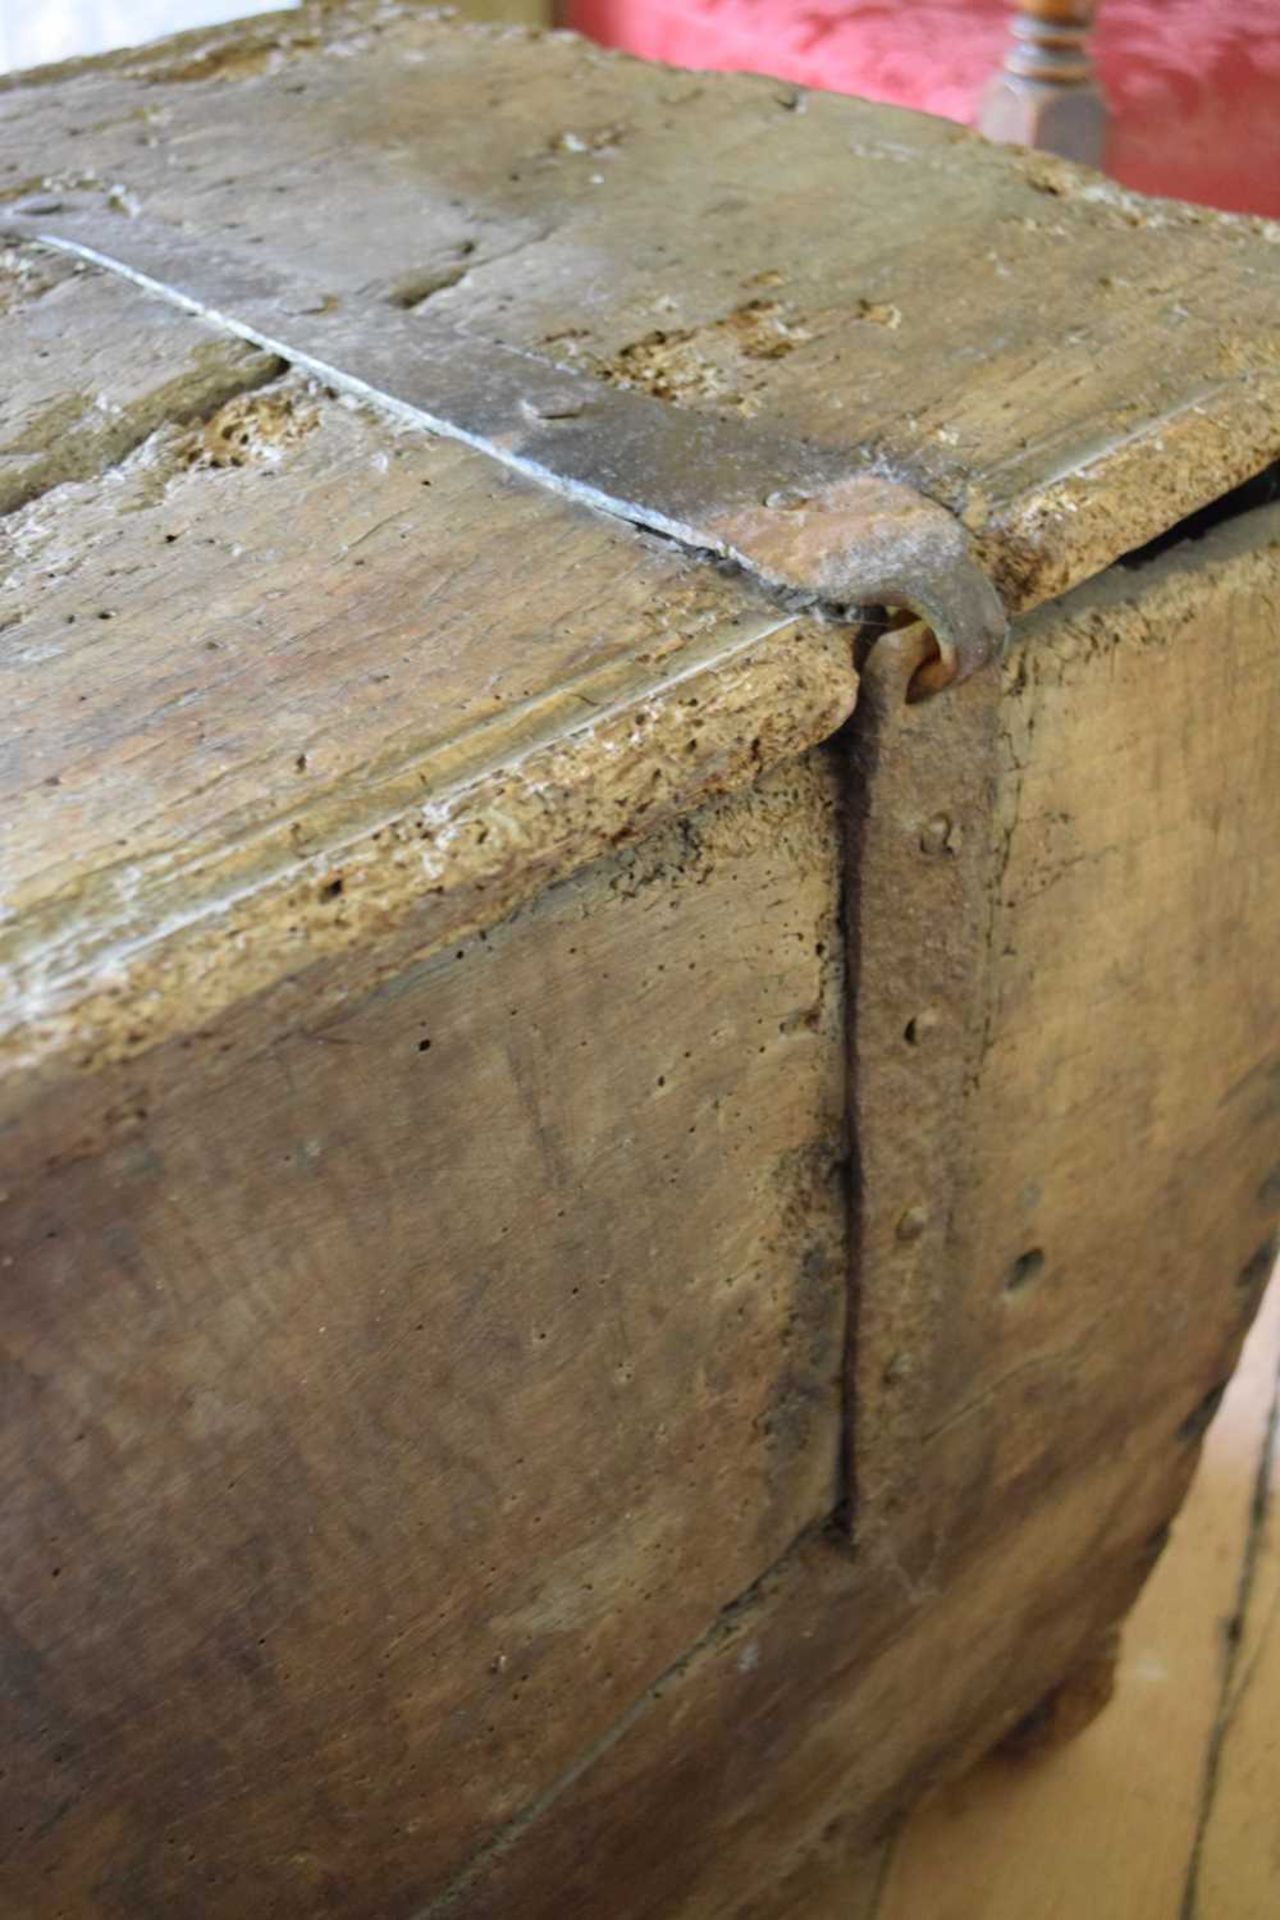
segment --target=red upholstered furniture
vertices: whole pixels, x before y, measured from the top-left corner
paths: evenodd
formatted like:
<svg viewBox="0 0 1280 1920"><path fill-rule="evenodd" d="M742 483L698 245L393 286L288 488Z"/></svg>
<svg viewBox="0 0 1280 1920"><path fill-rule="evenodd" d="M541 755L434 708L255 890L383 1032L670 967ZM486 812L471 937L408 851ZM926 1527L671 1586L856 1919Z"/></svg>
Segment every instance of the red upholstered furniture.
<svg viewBox="0 0 1280 1920"><path fill-rule="evenodd" d="M1112 176L1137 188L1242 211L1280 215L1280 0L1103 0L1093 48L1112 116L1105 163ZM608 44L683 66L768 71L803 85L849 92L976 124L981 98L1006 55L1012 9L1006 0L567 0L565 23Z"/></svg>

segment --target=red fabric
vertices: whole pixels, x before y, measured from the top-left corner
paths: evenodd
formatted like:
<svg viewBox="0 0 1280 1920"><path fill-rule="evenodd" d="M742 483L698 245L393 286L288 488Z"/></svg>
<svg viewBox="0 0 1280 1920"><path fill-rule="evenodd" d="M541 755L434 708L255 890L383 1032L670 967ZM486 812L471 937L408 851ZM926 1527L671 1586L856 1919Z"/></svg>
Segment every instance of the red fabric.
<svg viewBox="0 0 1280 1920"><path fill-rule="evenodd" d="M1094 51L1113 118L1106 170L1129 186L1241 211L1280 215L1280 0L1103 0ZM853 93L972 123L980 97L1006 50L1011 6L1000 0L570 0L567 23L608 45L681 66L762 71L808 86Z"/></svg>

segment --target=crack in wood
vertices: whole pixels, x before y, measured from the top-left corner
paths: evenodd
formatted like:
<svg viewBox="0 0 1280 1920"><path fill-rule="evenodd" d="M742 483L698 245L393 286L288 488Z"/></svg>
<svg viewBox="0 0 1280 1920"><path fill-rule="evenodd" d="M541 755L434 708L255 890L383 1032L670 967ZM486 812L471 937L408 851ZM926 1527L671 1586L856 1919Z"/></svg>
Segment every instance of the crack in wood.
<svg viewBox="0 0 1280 1920"><path fill-rule="evenodd" d="M937 640L937 658L922 665L911 697L934 693L998 658L1008 631L1003 603L971 552L969 536L951 511L856 450L823 450L755 430L732 418L686 414L642 392L603 386L590 375L450 325L432 325L413 307L386 305L345 335L341 363L275 331L281 291L277 276L164 231L131 221L128 259L99 247L93 211L72 209L57 232L10 209L8 218L22 237L124 279L195 318L271 353L404 425L457 441L567 499L677 542L687 553L734 565L791 611L807 610L848 624L870 605L907 609L929 624ZM319 295L290 311L300 328L326 305Z"/></svg>

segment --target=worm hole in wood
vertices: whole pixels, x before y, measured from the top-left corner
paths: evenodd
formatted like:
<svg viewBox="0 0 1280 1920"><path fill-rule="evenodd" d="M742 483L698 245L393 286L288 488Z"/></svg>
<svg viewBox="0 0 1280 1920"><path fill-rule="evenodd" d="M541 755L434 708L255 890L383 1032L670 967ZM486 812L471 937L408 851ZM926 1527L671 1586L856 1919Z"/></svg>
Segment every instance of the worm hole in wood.
<svg viewBox="0 0 1280 1920"><path fill-rule="evenodd" d="M1040 1247L1032 1247L1019 1254L1007 1270L1003 1285L1006 1294L1018 1294L1027 1288L1041 1273L1045 1264L1045 1255Z"/></svg>

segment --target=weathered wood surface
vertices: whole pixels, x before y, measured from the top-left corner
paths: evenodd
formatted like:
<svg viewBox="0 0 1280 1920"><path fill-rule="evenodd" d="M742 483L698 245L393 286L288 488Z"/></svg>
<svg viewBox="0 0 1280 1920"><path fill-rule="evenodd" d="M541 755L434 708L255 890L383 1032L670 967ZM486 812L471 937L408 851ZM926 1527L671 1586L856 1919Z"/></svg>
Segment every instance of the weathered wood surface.
<svg viewBox="0 0 1280 1920"><path fill-rule="evenodd" d="M864 1485L901 1472L884 1440L903 1389L928 1410L917 1426L914 1493L887 1542L896 1564L922 1593L944 1589L956 1559L1039 1497L1046 1477L1144 1429L1193 1438L1203 1428L1268 1273L1280 1158L1280 993L1269 957L1280 937L1280 869L1276 834L1280 765L1271 708L1280 518L1274 507L1229 523L1138 568L1118 570L1023 624L1006 665L1002 692L981 1051L965 1113L944 1273L925 1276L913 1343L862 1341L853 1397L854 1453ZM912 1055L947 1036L949 1000L934 1025L918 1020ZM870 1326L885 1314L877 1267ZM893 1298L898 1323L911 1309Z"/></svg>
<svg viewBox="0 0 1280 1920"><path fill-rule="evenodd" d="M1024 618L1004 671L905 710L885 692L919 634L882 639L856 752L822 746L855 703L854 630L597 512L245 349L220 325L35 252L13 256L52 359L22 377L14 435L29 501L7 516L11 1023L3 1201L12 1422L6 1431L19 1814L4 1896L19 1913L369 1914L720 1916L792 1912L823 1856L862 1847L911 1793L1009 1729L1124 1609L1151 1563L1253 1304L1277 1204L1275 730L1270 723L1278 516L1259 512ZM1039 602L1261 467L1278 452L1274 235L1255 225L1136 202L1095 181L884 110L639 68L558 38L458 33L417 11L355 5L198 37L6 88L0 139L21 224L90 221L106 249L155 224L280 288L284 343L324 358L419 310L677 407L708 408L907 479L963 516L1013 605ZM77 315L91 320L111 435L86 429ZM31 416L77 420L50 466Z"/></svg>
<svg viewBox="0 0 1280 1920"><path fill-rule="evenodd" d="M796 1553L768 1590L751 1598L616 1741L505 1847L501 1841L426 1914L505 1915L678 1916L699 1920L792 1920L813 1857L855 1847L934 1781L968 1765L1001 1736L1070 1665L1101 1624L1129 1606L1151 1561L1142 1529L1152 1513L1171 1510L1187 1486L1181 1463L1154 1460L1157 1436L1147 1434L1145 1476L1130 1461L1094 1460L1045 1494L1026 1521L972 1558L933 1605L913 1608L911 1591L885 1567L858 1578L830 1547L816 1543Z"/></svg>
<svg viewBox="0 0 1280 1920"><path fill-rule="evenodd" d="M259 1079L143 1121L133 1147L16 1196L34 1217L12 1240L23 1301L18 1439L46 1432L35 1513L50 1547L93 1517L88 1563L13 1559L25 1636L61 1619L59 1655L25 1667L31 1737L50 1769L22 1768L39 1820L78 1783L84 1795L10 1870L19 1904L46 1859L69 1891L101 1868L96 1912L144 1912L210 1873L205 1911L236 1910L250 1862L301 1897L395 1913L402 1886L462 1913L787 1913L821 1853L856 1844L913 1789L1003 1732L1133 1594L1189 1473L1207 1394L1229 1366L1275 1213L1277 1133L1267 1067L1274 1034L1274 741L1265 698L1280 516L1270 512L1083 592L1024 631L1005 676L988 1046L973 1097L970 1147L914 1510L851 1559L819 1538L795 1552L682 1660L696 1626L834 1498L836 1304L831 1267L799 1307L796 1240L745 1286L746 1326L713 1314L720 1247L747 1254L779 1200L759 1175L765 1117L810 1247L813 1157L832 1165L835 1038L827 961L837 853L826 788L775 779L755 831L752 799L714 810L710 831L673 835L565 889L456 961L442 960L262 1060ZM597 1070L571 1096L546 1085L547 988L569 973L584 1038L633 1010L622 1044L661 1121L636 1129L630 1105L586 1127L583 1100L613 1097ZM471 1686L465 1622L426 1608L414 1582L464 1556L512 1579L503 1609L474 1621L500 1732L449 1717L449 1685ZM602 1245L618 1250L611 1295L663 1305L631 1382L592 1295ZM760 1400L798 1309L813 1343L794 1405L813 1421L777 1443ZM667 925L675 921L720 982L704 1000L656 983L644 913ZM634 1241L662 1194L701 1279L672 1321L669 1274ZM792 978L777 980L773 920L743 911L777 895L778 841L804 878ZM741 1072L737 1152L719 1110L702 1163L669 1099L712 1104ZM648 1641L621 1596L666 1545L681 1571L652 1594ZM581 1775L582 1646L592 1633L591 1690L606 1750ZM667 1091L671 1022L694 1020L697 1082ZM453 1102L417 1098L418 1075L440 1069L484 1125L460 1140ZM456 1830L394 1818L398 1785L424 1806L446 1789ZM656 1395L637 1437L604 1416L600 1394ZM180 1713L203 1728L194 1778L168 1765ZM560 1575L512 1548L524 1523L564 1548ZM733 1499L705 1465L661 1479L691 1454L742 1486L741 1537L724 1530ZM298 1771L305 1747L307 1848L285 1840ZM576 1194L572 1242L544 1216L559 1181ZM263 1538L262 1512L306 1517L316 1534ZM489 1269L478 1303L429 1277ZM754 996L768 1040L757 1067L742 1027ZM261 1754L236 1737L244 1713L273 1727ZM854 1411L884 1391L866 1352ZM559 1137L570 1157L547 1188L546 1143ZM702 1055L721 992L737 1012ZM456 1725L445 1762L414 1744ZM409 1319L430 1358L405 1374ZM513 1266L501 1250L517 1212L527 1223ZM514 1020L496 1061L482 1027ZM619 1169L645 1207L618 1212ZM178 1424L183 1446L156 1455L155 1434ZM494 1615L529 1657L515 1672ZM264 1640L239 1691L225 1677ZM171 1866L155 1828L186 1837ZM468 1832L491 1843L462 1866ZM798 1162L778 1130L795 1115ZM738 1220L744 1190L764 1211Z"/></svg>
<svg viewBox="0 0 1280 1920"><path fill-rule="evenodd" d="M0 393L0 512L7 512L58 484L97 475L129 454L160 426L209 416L225 401L284 370L280 361L239 341L192 325L184 316L156 301L143 306L127 283L20 244L0 252L0 363L7 371Z"/></svg>
<svg viewBox="0 0 1280 1920"><path fill-rule="evenodd" d="M553 1783L837 1497L844 1306L844 1097L835 768L818 755L588 871L484 939L420 966L310 1031L261 1036L259 1056L219 1090L195 1078L119 1147L35 1180L5 1156L4 1585L11 1686L4 1730L8 1848L0 1905L8 1915L311 1912L410 1916L488 1835Z"/></svg>
<svg viewBox="0 0 1280 1920"><path fill-rule="evenodd" d="M153 378L120 399L115 432L138 447L122 464L37 499L6 522L4 720L5 1059L52 1074L132 1057L180 1027L188 1033L321 956L401 932L400 957L495 919L557 875L829 734L851 708L856 684L849 636L791 616L761 595L608 518L573 507L460 446L402 432L296 378L220 402L204 371L250 386L262 378L263 358L95 271L60 280L26 311L63 373L59 414L84 407L82 329L99 343L88 370L128 365L153 326L161 331ZM60 470L78 471L102 443L59 439ZM175 424L151 433L161 406Z"/></svg>
<svg viewBox="0 0 1280 1920"><path fill-rule="evenodd" d="M878 1338L853 1338L854 1465L861 1480L884 1470L896 1488L892 1394L923 1371L911 1488L850 1556L815 1538L745 1600L587 1771L574 1775L512 1842L477 1860L456 1891L457 1910L469 1915L589 1913L715 1917L793 1913L787 1881L815 1851L865 1841L897 1807L1002 1736L1129 1604L1160 1548L1267 1274L1280 1196L1276 978L1271 959L1280 936L1277 733L1270 721L1274 604L1280 585L1280 511L1239 519L1136 570L1118 570L1026 623L1005 667L995 811L959 827L987 833L998 865L984 978L984 1046L971 1093L943 1277L931 1273L932 1337L896 1369ZM911 1110L883 1112L879 1125L918 1151ZM921 819L902 811L903 844L917 848ZM885 1267L860 1277L878 1311ZM943 701L918 709L942 726Z"/></svg>
<svg viewBox="0 0 1280 1920"><path fill-rule="evenodd" d="M1064 589L1266 464L1280 445L1280 253L1268 224L1144 200L1045 155L1017 156L926 117L743 76L711 80L632 62L569 37L450 27L415 8L352 5L285 16L17 84L6 99L0 153L5 196L61 199L64 219L101 207L105 185L123 186L140 218L189 231L308 294L281 322L285 335L320 352L404 305L684 407L726 409L896 470L963 516L1007 596L1023 606ZM129 247L127 212L96 224L100 244Z"/></svg>
<svg viewBox="0 0 1280 1920"><path fill-rule="evenodd" d="M1258 224L1135 202L1084 176L989 151L953 130L857 102L795 97L761 81L704 82L638 66L564 37L457 30L415 9L353 5L251 23L10 84L0 119L1 191L36 226L87 218L100 244L125 252L140 222L224 252L280 286L280 334L324 357L393 323L408 355L417 311L678 406L724 410L896 470L963 515L1009 598L1022 603L1061 587L1261 465L1279 448L1276 249ZM5 616L22 620L13 708L26 713L77 706L78 775L51 765L6 801L16 918L8 1057L49 1074L131 1060L180 1023L195 1033L244 996L275 990L320 954L389 936L444 945L660 815L670 817L829 733L853 702L853 677L837 637L624 531L513 484L481 461L366 419L364 433L322 397L302 409L324 432L285 431L270 399L231 414L250 436L243 472L194 438L139 452L88 496L36 508ZM52 340L51 361L21 372L19 412L61 418L85 408L77 339L101 332L108 359L156 331L194 361L262 371L242 345L90 274L21 317ZM212 404L208 378L161 379L163 353L142 397L126 392L111 440L63 440L50 479L113 456L156 423ZM129 695L110 717L80 697L82 591L120 624L92 640L99 669L128 649ZM245 667L258 619L292 668L265 705ZM227 533L203 549L159 521L215 514ZM265 476L299 504L261 539ZM1153 316L1168 327L1159 355L1148 350ZM523 573L513 581L503 557L519 541ZM110 772L111 815L91 799ZM687 756L693 700L704 724Z"/></svg>

